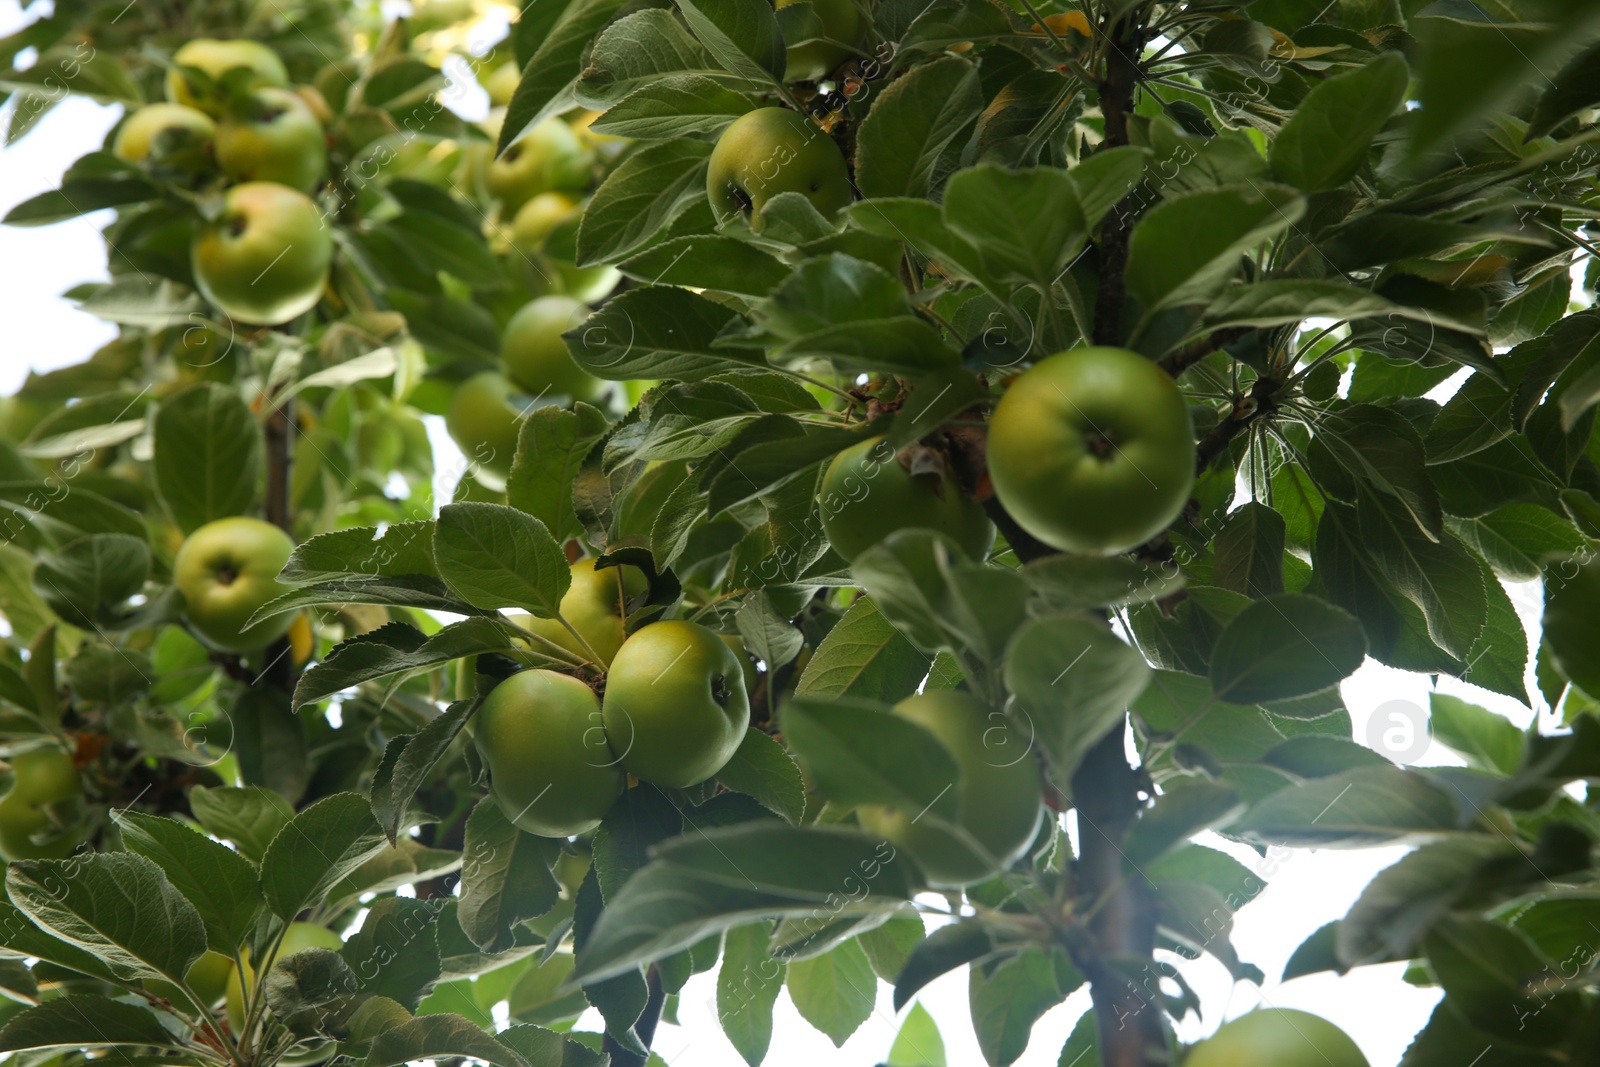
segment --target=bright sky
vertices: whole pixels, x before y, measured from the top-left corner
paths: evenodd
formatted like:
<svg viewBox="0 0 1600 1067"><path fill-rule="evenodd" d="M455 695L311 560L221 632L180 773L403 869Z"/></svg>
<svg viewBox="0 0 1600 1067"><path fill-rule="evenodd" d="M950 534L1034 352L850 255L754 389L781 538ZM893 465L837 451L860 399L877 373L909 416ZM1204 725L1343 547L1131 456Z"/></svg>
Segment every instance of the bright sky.
<svg viewBox="0 0 1600 1067"><path fill-rule="evenodd" d="M1276 978L1295 946L1323 923L1342 916L1371 876L1403 855L1402 849L1286 853L1264 862L1252 852L1214 838L1207 842L1232 852L1269 882L1269 889L1237 916L1234 938L1240 957L1258 965L1269 976L1265 988L1233 984L1222 967L1209 958L1181 965L1204 1005L1205 1022L1188 1019L1179 1031L1189 1041L1257 1004L1304 1009L1323 1015L1350 1032L1376 1067L1395 1065L1414 1032L1425 1023L1440 994L1401 982L1402 964L1364 968L1342 979L1318 975L1280 984ZM97 229L110 217L108 212L39 229L0 228L0 262L6 265L0 292L0 323L6 324L0 348L0 396L14 391L30 369L41 371L76 363L114 336L115 328L78 311L59 294L79 282L107 278L106 250ZM31 195L56 187L63 170L77 157L98 147L121 111L74 97L63 102L18 145L0 151L0 215ZM779 999L773 1043L766 1063L775 1067L877 1063L886 1057L898 1027L887 985L880 984L877 1011L839 1051L800 1018L785 994ZM743 1062L717 1028L714 983L701 975L687 985L678 1011L683 1027L662 1026L655 1046L673 1067L739 1067ZM1386 702L1401 698L1426 708L1429 680L1369 662L1342 686L1359 741L1374 710ZM949 1064L965 1065L983 1062L970 1030L964 970L932 983L920 997L943 1030ZM1050 1067L1089 998L1081 990L1038 1023L1021 1067ZM1495 709L1522 727L1533 720L1535 712L1503 697L1445 678L1439 688ZM1509 590L1530 632L1535 632L1541 608L1537 584ZM12 32L26 21L16 0L0 0L0 35ZM1433 744L1417 763L1460 763L1449 751ZM436 448L454 449L446 434L432 433ZM440 469L454 468L454 456L440 455ZM48 9L48 0L40 0L33 13ZM596 1016L581 1025L598 1029Z"/></svg>

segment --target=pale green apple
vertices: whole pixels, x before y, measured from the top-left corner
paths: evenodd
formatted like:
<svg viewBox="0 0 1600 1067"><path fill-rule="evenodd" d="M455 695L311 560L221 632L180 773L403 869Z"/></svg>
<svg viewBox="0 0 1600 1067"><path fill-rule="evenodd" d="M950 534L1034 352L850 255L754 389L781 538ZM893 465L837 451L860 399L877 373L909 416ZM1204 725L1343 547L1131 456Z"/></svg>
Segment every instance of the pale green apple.
<svg viewBox="0 0 1600 1067"><path fill-rule="evenodd" d="M260 607L290 589L276 579L295 547L287 533L269 523L242 515L209 522L189 534L177 552L173 566L173 581L185 598L184 614L192 629L210 646L227 652L242 652L263 647L287 631L294 613L281 613L246 629L246 623Z"/></svg>

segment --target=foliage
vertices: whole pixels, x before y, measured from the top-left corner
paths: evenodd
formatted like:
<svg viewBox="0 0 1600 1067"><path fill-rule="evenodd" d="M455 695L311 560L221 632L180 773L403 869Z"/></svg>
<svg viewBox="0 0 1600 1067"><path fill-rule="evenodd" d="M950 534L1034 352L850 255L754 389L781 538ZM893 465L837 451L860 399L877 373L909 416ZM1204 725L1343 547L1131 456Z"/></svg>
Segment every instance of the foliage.
<svg viewBox="0 0 1600 1067"><path fill-rule="evenodd" d="M467 47L482 4L438 0L386 23L373 4L63 0L0 47L13 142L69 93L133 107L160 99L174 50L193 36L250 37L272 46L326 131L329 168L313 193L337 252L316 308L273 327L233 321L201 296L188 249L227 185L204 156L90 154L4 221L41 226L108 208L109 278L68 294L120 334L80 365L31 377L0 409L0 739L14 758L41 745L72 753L82 787L4 803L0 1049L77 1064L107 1045L166 1063L297 1064L350 1055L371 1067L463 1055L501 1066L643 1063L663 1006L692 975L715 969L720 1024L752 1066L767 1054L778 990L837 1045L865 1021L877 976L894 983L897 1009L937 976L967 966L976 1040L991 1065L1019 1058L1037 1018L1087 983L1096 1007L1063 1051L1126 1065L1168 1063L1172 1021L1198 1009L1180 962L1208 952L1242 982L1263 979L1227 936L1262 879L1194 836L1208 829L1252 848L1418 845L1294 955L1288 977L1400 960L1445 996L1402 1065L1568 1063L1593 1046L1598 818L1576 785L1599 777L1600 324L1591 265L1575 303L1569 273L1592 250L1600 7L1552 0L1376 0L877 0L859 40L828 40L808 2L560 0L530 6L492 51ZM518 669L559 669L601 690L607 667L563 610L573 559L639 568L648 586L622 598L625 632L677 617L723 633L739 651L752 713L742 746L713 779L682 789L632 783L590 833L556 840L521 831L495 804L470 734L482 698ZM1176 379L1192 417L1198 464L1191 498L1162 534L1120 556L1057 553L1012 522L985 469L986 418L1018 371L1081 344L1131 348ZM913 854L862 830L857 806L914 809L961 835L961 764L932 732L885 709L923 689L966 689L991 713L983 743L1042 767L1048 818L1021 859L982 882L932 894ZM212 651L191 632L171 564L187 532L226 515L260 515L298 543L259 619L298 612L285 638L244 654ZM986 560L938 530L901 528L846 562L825 535L832 457L880 436L911 477L982 504L1000 536ZM1337 687L1365 658L1559 709L1560 729L1525 733L1470 702L1436 695L1431 730L1466 767L1400 767L1355 742ZM796 189L720 218L706 196L709 154L722 128L761 106L795 110L849 163L855 200L831 216ZM450 427L477 427L460 469L438 469L426 427L471 376L500 371L504 327L530 298L560 291L593 305L563 339L579 369L608 384L578 403L518 381ZM581 209L528 237L489 170L531 129L562 140ZM445 59L467 59L504 108L470 123ZM1506 584L1544 580L1544 622L1534 656ZM944 1054L936 1024L915 1008L889 1060ZM791 48L842 59L823 82L785 80ZM209 949L234 966L226 1009L192 969ZM333 930L343 947L294 950L294 922ZM562 1034L591 1005L606 1032Z"/></svg>

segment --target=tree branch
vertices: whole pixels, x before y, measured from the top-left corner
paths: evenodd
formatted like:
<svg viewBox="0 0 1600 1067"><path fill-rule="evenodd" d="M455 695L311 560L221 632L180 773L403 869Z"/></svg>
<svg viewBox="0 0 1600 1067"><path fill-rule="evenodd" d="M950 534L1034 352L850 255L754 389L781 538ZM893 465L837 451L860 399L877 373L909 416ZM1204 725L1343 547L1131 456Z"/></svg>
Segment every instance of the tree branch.
<svg viewBox="0 0 1600 1067"><path fill-rule="evenodd" d="M1208 431L1197 444L1197 473L1203 473L1220 454L1227 449L1231 442L1253 422L1276 411L1277 407L1274 396L1281 384L1270 378L1261 378L1256 381L1247 397L1236 406L1229 416Z"/></svg>
<svg viewBox="0 0 1600 1067"><path fill-rule="evenodd" d="M1245 336L1252 331L1253 327L1232 327L1215 331L1211 335L1168 355L1159 361L1159 365L1175 379L1190 367Z"/></svg>
<svg viewBox="0 0 1600 1067"><path fill-rule="evenodd" d="M1111 34L1103 79L1097 88L1105 132L1102 148L1120 147L1129 144L1128 119L1134 109L1136 88L1140 78L1138 59L1144 45L1144 27L1138 14L1101 29ZM1113 208L1103 225L1100 243L1100 285L1096 298L1094 340L1098 345L1119 345L1122 340L1122 316L1126 298L1124 277L1130 236L1137 204L1136 193L1129 193Z"/></svg>

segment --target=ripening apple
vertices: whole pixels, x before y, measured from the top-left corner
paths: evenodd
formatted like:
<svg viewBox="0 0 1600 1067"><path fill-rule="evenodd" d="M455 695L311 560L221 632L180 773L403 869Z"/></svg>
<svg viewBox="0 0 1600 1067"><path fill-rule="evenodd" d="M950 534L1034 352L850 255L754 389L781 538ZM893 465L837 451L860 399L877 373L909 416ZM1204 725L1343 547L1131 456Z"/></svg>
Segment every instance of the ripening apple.
<svg viewBox="0 0 1600 1067"><path fill-rule="evenodd" d="M202 640L216 649L238 653L260 648L284 634L291 624L294 612L280 613L246 628L246 623L259 608L291 588L276 580L295 547L290 537L275 525L250 517L234 516L205 524L189 534L179 549L173 562L173 582L185 597L184 617Z"/></svg>
<svg viewBox="0 0 1600 1067"><path fill-rule="evenodd" d="M216 132L216 159L226 174L237 181L274 181L303 192L313 188L327 170L327 151L324 130L309 106L296 93L280 88L267 87L252 91L245 100L230 108Z"/></svg>
<svg viewBox="0 0 1600 1067"><path fill-rule="evenodd" d="M518 210L512 225L510 243L515 252L525 257L543 257L538 267L563 293L579 301L596 300L610 292L622 277L614 266L600 264L580 268L573 263L547 254L546 245L551 233L559 226L572 223L581 208L571 196L557 192L546 192L533 197Z"/></svg>
<svg viewBox="0 0 1600 1067"><path fill-rule="evenodd" d="M957 888L994 876L1019 858L1036 835L1042 811L1042 778L1036 758L1021 745L1007 743L1009 726L1001 714L964 691L944 690L921 693L898 703L890 712L925 728L950 753L960 773L957 800L959 834L921 812L873 805L856 809L862 827L907 850L935 888Z"/></svg>
<svg viewBox="0 0 1600 1067"><path fill-rule="evenodd" d="M515 455L522 411L511 399L517 393L509 379L495 371L484 371L472 376L458 386L445 415L446 428L468 459L502 482L509 473Z"/></svg>
<svg viewBox="0 0 1600 1067"><path fill-rule="evenodd" d="M1223 1025L1214 1035L1195 1046L1183 1061L1184 1067L1368 1067L1368 1061L1353 1040L1338 1027L1319 1016L1299 1010L1262 1008L1250 1012Z"/></svg>
<svg viewBox="0 0 1600 1067"><path fill-rule="evenodd" d="M852 194L848 170L841 150L826 132L798 112L776 107L756 109L738 118L723 131L711 155L707 175L708 198L720 222L742 215L757 233L763 225L760 212L770 198L784 192L799 192L827 219L851 202Z"/></svg>
<svg viewBox="0 0 1600 1067"><path fill-rule="evenodd" d="M113 145L113 153L125 161L136 164L175 164L189 170L203 170L209 160L208 151L212 145L216 127L210 116L197 109L183 105L163 102L146 105L131 113L122 124Z"/></svg>
<svg viewBox="0 0 1600 1067"><path fill-rule="evenodd" d="M1196 450L1193 427L1184 397L1166 371L1146 357L1122 348L1085 347L1050 356L1011 381L990 418L987 447L989 472L999 501L1024 530L1054 548L1088 554L1113 554L1131 550L1165 530L1183 510L1195 478Z"/></svg>
<svg viewBox="0 0 1600 1067"><path fill-rule="evenodd" d="M547 191L576 192L583 190L590 182L594 154L582 144L567 124L558 119L552 118L540 123L509 146L500 156L489 163L485 173L485 184L490 194L501 201L506 212L513 213L534 196Z"/></svg>
<svg viewBox="0 0 1600 1067"><path fill-rule="evenodd" d="M13 785L0 802L0 857L8 861L31 859L59 859L68 855L83 841L83 829L77 816L82 790L79 774L71 755L59 747L47 746L16 753L10 760L14 775Z"/></svg>
<svg viewBox="0 0 1600 1067"><path fill-rule="evenodd" d="M627 602L648 589L648 580L643 571L630 565L597 568L593 559L581 559L570 564L571 584L559 603L560 614L578 633L604 664L609 664L624 641L624 609ZM557 619L526 616L515 620L521 626L576 654L588 656L581 645Z"/></svg>
<svg viewBox="0 0 1600 1067"><path fill-rule="evenodd" d="M855 53L853 47L859 45L865 34L866 20L854 0L777 0L775 7L780 10L797 3L809 2L821 25L825 39L800 43L787 47L786 81L816 81L827 77Z"/></svg>
<svg viewBox="0 0 1600 1067"><path fill-rule="evenodd" d="M603 383L580 368L574 360L561 334L578 326L588 317L588 308L572 298L561 294L537 297L519 309L508 322L502 337L501 358L510 377L520 386L536 397L553 395L582 400L592 399L603 387Z"/></svg>
<svg viewBox="0 0 1600 1067"><path fill-rule="evenodd" d="M712 777L727 763L743 739L749 723L750 712L742 665L718 634L690 621L672 620L646 625L628 637L611 661L603 704L605 735L624 768L641 779L667 788L686 788Z"/></svg>
<svg viewBox="0 0 1600 1067"><path fill-rule="evenodd" d="M818 501L823 528L835 550L848 561L902 528L929 528L948 535L976 560L986 559L996 533L983 508L964 495L954 480L935 473L912 475L884 437L873 437L838 454L826 470Z"/></svg>
<svg viewBox="0 0 1600 1067"><path fill-rule="evenodd" d="M507 818L524 831L546 837L567 837L594 829L625 786L625 777L606 741L599 700L587 685L573 677L548 670L535 669L518 672L495 686L478 712L473 739L489 770L491 794Z"/></svg>
<svg viewBox="0 0 1600 1067"><path fill-rule="evenodd" d="M281 59L266 45L250 40L223 40L200 38L184 44L174 55L165 80L167 100L200 109L214 115L220 114L225 97L220 91L228 72L242 68L251 72L244 80L247 88L266 86L288 87L288 73ZM206 86L183 71L185 67L198 69L212 83Z"/></svg>
<svg viewBox="0 0 1600 1067"><path fill-rule="evenodd" d="M246 182L228 190L219 216L203 224L193 240L191 255L195 278L202 295L231 319L262 325L280 325L316 306L329 277L333 252L333 239L315 203L307 195L276 182Z"/></svg>

